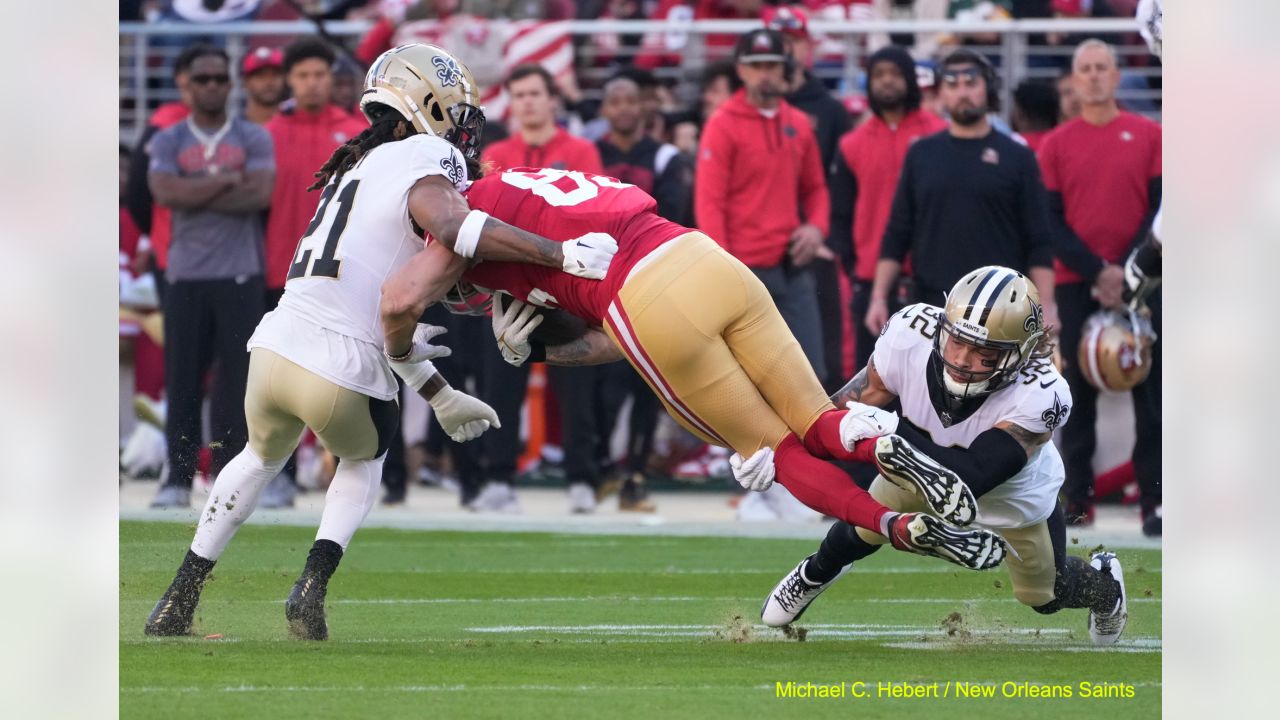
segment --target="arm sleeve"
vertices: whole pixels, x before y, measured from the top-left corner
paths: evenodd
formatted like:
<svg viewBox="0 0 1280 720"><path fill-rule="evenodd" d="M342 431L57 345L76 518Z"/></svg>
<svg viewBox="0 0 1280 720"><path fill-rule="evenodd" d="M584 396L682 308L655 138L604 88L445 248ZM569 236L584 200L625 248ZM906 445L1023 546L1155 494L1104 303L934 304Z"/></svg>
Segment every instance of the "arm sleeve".
<svg viewBox="0 0 1280 720"><path fill-rule="evenodd" d="M829 229L830 201L825 178L826 173L822 163L816 139L813 134L809 133L801 170L800 187L802 204L806 222L815 226L826 236Z"/></svg>
<svg viewBox="0 0 1280 720"><path fill-rule="evenodd" d="M1009 433L1001 429L992 428L978 435L968 448L944 447L937 445L924 433L908 422L900 422L897 433L925 454L956 472L976 497L980 498L1018 473L1027 464L1027 454L1017 440Z"/></svg>
<svg viewBox="0 0 1280 720"><path fill-rule="evenodd" d="M732 145L723 128L723 123L716 122L714 117L707 125L699 151L699 160L697 164L694 190L695 202L695 216L700 230L727 249L730 247L730 238L726 237L729 187L733 155Z"/></svg>
<svg viewBox="0 0 1280 720"><path fill-rule="evenodd" d="M834 158L829 184L830 203L831 207L828 245L839 257L847 272L852 273L856 260L856 250L853 237L853 224L858 191L857 180L849 166L843 152L838 148Z"/></svg>
<svg viewBox="0 0 1280 720"><path fill-rule="evenodd" d="M250 172L261 170L274 170L276 166L274 151L274 144L270 133L263 127L250 124L250 130L246 142L246 150L245 171Z"/></svg>
<svg viewBox="0 0 1280 720"><path fill-rule="evenodd" d="M1021 211L1024 234L1028 244L1027 251L1027 267L1040 267L1053 268L1054 255L1052 237L1050 233L1046 193L1034 154L1027 151L1029 157L1022 187Z"/></svg>
<svg viewBox="0 0 1280 720"><path fill-rule="evenodd" d="M1148 180L1148 208L1139 227L1130 243L1129 254L1141 246L1151 232L1155 218L1161 207L1162 199L1162 179L1159 175Z"/></svg>
<svg viewBox="0 0 1280 720"><path fill-rule="evenodd" d="M892 203L890 215L881 244L880 258L902 262L906 256L910 245L913 228L914 206L912 197L913 171L917 145L908 150Z"/></svg>

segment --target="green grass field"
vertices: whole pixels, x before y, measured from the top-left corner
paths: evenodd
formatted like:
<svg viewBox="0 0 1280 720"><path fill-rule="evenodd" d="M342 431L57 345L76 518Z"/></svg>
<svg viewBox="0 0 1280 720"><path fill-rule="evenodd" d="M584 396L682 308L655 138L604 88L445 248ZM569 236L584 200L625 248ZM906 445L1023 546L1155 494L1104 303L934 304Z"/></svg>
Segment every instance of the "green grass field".
<svg viewBox="0 0 1280 720"><path fill-rule="evenodd" d="M1161 559L1159 551L1120 550L1131 601L1127 634L1117 647L1098 652L1088 640L1084 610L1041 616L1014 602L1003 570L980 574L886 549L867 559L818 601L801 621L808 633L803 642L759 625L758 610L765 593L817 542L785 540L361 530L329 590L330 642L310 643L289 640L281 606L304 560L315 531L301 527L245 526L222 559L204 593L192 639L150 639L141 633L146 616L170 580L191 538L190 525L123 522L120 534L120 709L122 718L200 718L603 717L808 717L820 715L885 718L923 711L947 718L1159 717L1161 705ZM859 686L869 698L777 698L778 682ZM1004 698L1005 682L1071 686L1071 699ZM877 682L937 685L947 698L877 698ZM1081 698L1080 682L1130 684L1132 698ZM956 681L993 686L994 699L956 699Z"/></svg>

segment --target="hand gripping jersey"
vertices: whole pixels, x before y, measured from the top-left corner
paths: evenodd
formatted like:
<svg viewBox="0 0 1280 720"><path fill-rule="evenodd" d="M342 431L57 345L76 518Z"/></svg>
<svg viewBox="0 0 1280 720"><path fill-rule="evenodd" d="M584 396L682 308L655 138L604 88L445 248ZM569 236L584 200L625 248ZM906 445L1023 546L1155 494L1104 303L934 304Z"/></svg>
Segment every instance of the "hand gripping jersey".
<svg viewBox="0 0 1280 720"><path fill-rule="evenodd" d="M891 318L874 347L873 362L887 389L901 399L901 417L923 431L938 445L968 448L977 436L1006 421L1037 434L1053 430L1066 422L1073 399L1065 380L1048 360L1031 361L1012 385L967 402L955 413L947 413L936 400L943 390L932 363L938 363L933 348L942 308L922 303L906 307ZM1052 442L1044 443L1016 475L979 498L976 524L990 528L1020 528L1046 519L1052 511L1066 473L1060 456Z"/></svg>
<svg viewBox="0 0 1280 720"><path fill-rule="evenodd" d="M466 194L470 206L512 225L561 243L593 232L608 233L619 245L606 277L599 281L583 279L553 268L528 264L497 262L478 262L463 275L464 279L481 288L503 291L519 299L542 307L563 309L600 327L609 305L633 269L654 250L673 238L692 231L656 215L656 201L639 188L607 177L578 172L549 169L514 168L473 182Z"/></svg>
<svg viewBox="0 0 1280 720"><path fill-rule="evenodd" d="M382 354L383 336L379 314L380 293L383 282L422 249L421 235L414 230L407 206L408 192L419 179L434 175L446 177L461 191L467 184L467 168L459 150L438 137L418 135L376 147L336 182L331 181L323 190L318 207L295 252L278 309L263 318L248 347L265 347L336 384L384 400L396 396L396 380Z"/></svg>

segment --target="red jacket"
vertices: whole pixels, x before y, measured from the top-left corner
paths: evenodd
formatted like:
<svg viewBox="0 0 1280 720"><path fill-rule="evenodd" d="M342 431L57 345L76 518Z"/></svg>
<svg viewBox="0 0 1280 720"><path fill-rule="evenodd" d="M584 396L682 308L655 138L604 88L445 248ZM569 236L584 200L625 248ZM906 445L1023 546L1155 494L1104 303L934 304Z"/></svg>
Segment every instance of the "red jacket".
<svg viewBox="0 0 1280 720"><path fill-rule="evenodd" d="M603 175L604 171L600 155L594 143L574 136L559 127L550 140L542 145L528 145L518 131L506 139L494 143L486 148L483 154L483 160L493 164L492 172L496 172L516 167L539 168L551 168Z"/></svg>
<svg viewBox="0 0 1280 720"><path fill-rule="evenodd" d="M785 257L791 233L804 221L817 226L825 236L829 227L829 201L819 149L807 115L783 101L771 119L747 102L741 89L707 121L700 145L695 184L695 213L699 228L748 266L763 268L778 266Z"/></svg>
<svg viewBox="0 0 1280 720"><path fill-rule="evenodd" d="M906 152L916 139L947 129L946 122L931 112L917 110L908 113L896 127L892 127L875 114L857 128L842 137L839 144L840 157L846 164L856 183L856 202L854 207L852 240L855 250L854 277L861 280L873 280L883 238ZM839 242L847 242L849 238L835 238ZM837 203L846 198L834 198Z"/></svg>
<svg viewBox="0 0 1280 720"><path fill-rule="evenodd" d="M296 107L278 112L265 126L274 141L276 164L276 176L265 233L266 287L270 289L282 288L299 241L318 206L321 192L305 190L317 180L314 175L337 147L369 127L364 119L354 117L336 106L330 105L316 115Z"/></svg>

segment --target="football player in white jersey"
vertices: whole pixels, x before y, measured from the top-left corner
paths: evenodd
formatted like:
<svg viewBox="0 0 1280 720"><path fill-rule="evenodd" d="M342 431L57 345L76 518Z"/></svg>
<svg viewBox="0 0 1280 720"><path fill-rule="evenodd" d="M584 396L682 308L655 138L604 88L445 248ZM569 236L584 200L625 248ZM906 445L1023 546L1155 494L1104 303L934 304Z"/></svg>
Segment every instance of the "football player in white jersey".
<svg viewBox="0 0 1280 720"><path fill-rule="evenodd" d="M429 342L444 329L419 324L410 345L394 356L384 350L380 314L382 284L422 249L424 231L449 248L462 242L487 259L548 265L590 279L603 279L616 248L600 243L554 242L489 218L485 223L466 222L470 209L460 193L478 167L478 141L484 126L478 88L468 69L449 53L435 46L411 43L380 55L368 73L360 107L372 126L334 151L311 189L323 189L317 211L299 243L278 309L265 315L248 344L251 356L245 404L250 442L219 474L198 522L194 540L174 580L147 620L145 633L158 636L187 635L206 577L242 522L254 511L262 488L280 472L308 426L340 461L329 489L316 540L284 608L292 635L306 639L327 639L324 605L327 584L348 544L376 500L386 450L398 425L396 374L429 401L441 426L456 442L474 439L499 420L491 407L448 386L429 361L451 351Z"/></svg>
<svg viewBox="0 0 1280 720"><path fill-rule="evenodd" d="M959 475L977 498L978 512L974 525L998 532L1012 548L1006 559L1016 599L1043 614L1066 608L1089 608L1089 633L1096 644L1114 644L1125 626L1127 611L1121 566L1111 552L1094 553L1090 563L1066 553L1065 522L1056 496L1065 478L1063 462L1051 441L1052 431L1066 421L1072 400L1068 386L1051 362L1052 344L1047 335L1036 288L1022 273L989 265L967 274L953 287L944 308L923 304L910 305L891 317L878 340L870 362L834 399L852 410L841 438L846 443L893 432ZM762 620L772 627L791 623L854 562L875 552L886 538L837 521L816 553L801 561L770 593L762 608ZM929 510L915 490L880 474L869 490L878 501L898 511ZM901 415L880 409L897 399L901 404Z"/></svg>

